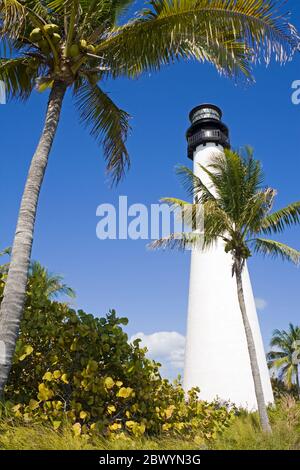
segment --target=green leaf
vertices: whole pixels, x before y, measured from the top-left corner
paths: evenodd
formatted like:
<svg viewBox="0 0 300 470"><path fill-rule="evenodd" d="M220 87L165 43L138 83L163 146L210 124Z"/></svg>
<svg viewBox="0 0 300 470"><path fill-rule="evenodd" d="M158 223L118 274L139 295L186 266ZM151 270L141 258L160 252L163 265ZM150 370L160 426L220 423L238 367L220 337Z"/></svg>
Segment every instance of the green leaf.
<svg viewBox="0 0 300 470"><path fill-rule="evenodd" d="M277 241L258 238L255 240L255 244L254 251L261 253L264 255L268 255L272 257L278 257L285 261L289 261L299 266L300 260L300 251L297 250Z"/></svg>
<svg viewBox="0 0 300 470"><path fill-rule="evenodd" d="M130 397L133 393L133 389L129 387L121 387L117 393L116 397L126 398Z"/></svg>
<svg viewBox="0 0 300 470"><path fill-rule="evenodd" d="M113 388L115 384L114 380L110 377L106 377L106 379L104 381L105 388L109 390L109 389Z"/></svg>
<svg viewBox="0 0 300 470"><path fill-rule="evenodd" d="M261 232L268 234L275 233L279 233L283 232L286 228L294 225L298 225L300 222L300 201L288 205L288 206L265 217L262 223Z"/></svg>
<svg viewBox="0 0 300 470"><path fill-rule="evenodd" d="M103 144L105 158L107 162L107 171L112 177L113 182L118 183L124 174L125 170L129 167L129 156L125 144L130 127L129 124L129 115L124 111L116 106L114 102L97 86L93 86L86 82L79 89L76 93L76 104L80 114L81 122L90 128L91 135Z"/></svg>
<svg viewBox="0 0 300 470"><path fill-rule="evenodd" d="M53 377L53 374L52 373L48 371L48 372L45 373L42 379L48 381L52 381Z"/></svg>
<svg viewBox="0 0 300 470"><path fill-rule="evenodd" d="M43 79L42 82L41 80L37 86L37 90L41 93L47 90L47 89L51 89L53 85L54 81L50 79Z"/></svg>
<svg viewBox="0 0 300 470"><path fill-rule="evenodd" d="M60 427L62 422L60 421L55 420L57 421L52 421L53 426L54 430L60 429L58 428Z"/></svg>

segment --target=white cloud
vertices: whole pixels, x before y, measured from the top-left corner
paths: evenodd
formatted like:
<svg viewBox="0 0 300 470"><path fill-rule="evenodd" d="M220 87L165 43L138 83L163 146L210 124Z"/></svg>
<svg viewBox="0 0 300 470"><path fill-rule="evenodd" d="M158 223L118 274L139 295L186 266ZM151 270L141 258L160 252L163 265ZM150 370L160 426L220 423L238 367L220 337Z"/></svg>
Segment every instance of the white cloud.
<svg viewBox="0 0 300 470"><path fill-rule="evenodd" d="M265 310L265 309L267 306L267 301L265 299L261 298L255 298L255 303L257 310L261 310L259 311Z"/></svg>
<svg viewBox="0 0 300 470"><path fill-rule="evenodd" d="M162 365L161 374L172 378L176 377L179 373L182 374L184 359L185 337L179 333L174 331L170 332L162 331L147 335L142 332L134 334L130 339L131 343L134 339L140 338L142 347L147 347L148 351L148 357L161 363Z"/></svg>

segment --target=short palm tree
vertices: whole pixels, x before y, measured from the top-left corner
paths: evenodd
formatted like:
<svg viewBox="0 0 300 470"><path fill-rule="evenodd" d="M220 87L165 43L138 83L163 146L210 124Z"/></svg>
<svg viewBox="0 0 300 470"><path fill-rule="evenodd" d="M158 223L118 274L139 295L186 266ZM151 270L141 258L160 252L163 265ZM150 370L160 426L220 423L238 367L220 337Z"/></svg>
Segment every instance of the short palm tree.
<svg viewBox="0 0 300 470"><path fill-rule="evenodd" d="M117 106L103 90L101 83L106 79L122 77L133 78L146 71L157 71L162 66L181 59L193 59L214 64L219 72L234 77L242 74L248 78L251 62L260 57L268 61L273 52L279 61L284 62L292 56L298 41L298 36L286 19L277 12L276 2L267 0L257 0L250 2L243 0L153 0L132 19L122 25L122 15L134 0L2 0L0 4L0 32L3 56L0 62L0 79L5 82L8 96L17 99L26 100L36 86L41 91L49 89L50 93L42 134L31 164L22 199L12 251L11 262L0 313L0 340L6 344L6 364L0 364L0 394L7 379L13 354L24 303L38 199L51 148L58 124L64 97L68 88L72 91L82 122L89 127L93 136L102 140L108 171L115 182L119 181L130 162L125 143L129 128L129 115Z"/></svg>
<svg viewBox="0 0 300 470"><path fill-rule="evenodd" d="M272 188L262 188L263 175L260 163L253 158L252 151L248 148L245 155L229 150L222 154L213 157L211 164L207 168L200 165L203 171L207 174L214 189L214 195L210 190L192 171L185 167L180 167L178 171L183 179L184 184L190 193L194 195L196 203L192 204L175 198L163 198L165 202L169 203L173 209L179 212L186 222L192 225L193 231L174 234L154 242L149 246L154 249L162 248L185 249L190 247L207 249L219 239L223 241L225 251L232 255L232 274L236 280L238 299L246 336L251 367L258 407L262 428L266 431L270 431L270 426L264 396L253 335L247 314L243 290L242 273L247 259L251 256L252 252L279 257L297 264L300 260L300 252L278 241L262 238L264 234L280 233L288 226L300 223L300 202L296 202L276 212L272 212L273 201L276 193ZM204 219L204 234L197 230L197 216L200 212L197 205L203 207Z"/></svg>
<svg viewBox="0 0 300 470"><path fill-rule="evenodd" d="M28 286L31 292L33 297L37 298L42 295L47 297L49 299L54 299L61 295L65 295L69 297L74 298L75 294L74 290L65 284L61 275L51 273L37 261L33 261L30 265L29 274L29 282L30 286Z"/></svg>
<svg viewBox="0 0 300 470"><path fill-rule="evenodd" d="M0 277L2 273L3 274L4 274L8 272L9 263L4 263L6 264L0 264ZM10 255L11 251L12 250L8 247L6 248L0 252L0 260L2 256L5 256Z"/></svg>
<svg viewBox="0 0 300 470"><path fill-rule="evenodd" d="M43 296L50 300L52 300L62 295L64 295L73 298L76 296L74 290L65 284L61 275L51 273L37 261L33 261L30 263L27 290L30 290L32 296L36 298ZM0 265L0 276L5 279L9 270L10 263L9 262ZM10 256L11 252L11 248L6 248L0 252L0 258L6 255Z"/></svg>
<svg viewBox="0 0 300 470"><path fill-rule="evenodd" d="M300 399L300 386L299 382L300 366L300 327L290 323L288 331L275 329L273 332L270 344L273 349L267 354L268 364L270 368L278 371L278 378L284 382L288 389L291 389L295 383L296 384L299 397Z"/></svg>

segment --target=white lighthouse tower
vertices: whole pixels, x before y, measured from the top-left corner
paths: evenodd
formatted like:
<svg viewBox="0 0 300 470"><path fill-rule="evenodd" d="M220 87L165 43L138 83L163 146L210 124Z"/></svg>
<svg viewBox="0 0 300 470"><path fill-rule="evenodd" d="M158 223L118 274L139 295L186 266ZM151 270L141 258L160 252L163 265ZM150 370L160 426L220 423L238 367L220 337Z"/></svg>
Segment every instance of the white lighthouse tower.
<svg viewBox="0 0 300 470"><path fill-rule="evenodd" d="M257 410L257 405L245 333L237 295L236 282L231 273L232 267L231 255L225 253L222 240L212 248L205 252L198 248L193 248L191 256L191 263L185 359L184 376L184 389L188 390L193 387L200 387L200 399L211 401L217 398L225 400L250 410ZM187 130L188 155L193 161L195 174L214 191L207 175L200 167L199 163L204 166L209 165L213 155L230 147L228 127L221 121L222 113L217 106L204 104L195 108L190 112L191 127ZM266 403L273 403L274 400L265 355L249 274L246 266L243 274L244 292L247 311L254 338Z"/></svg>

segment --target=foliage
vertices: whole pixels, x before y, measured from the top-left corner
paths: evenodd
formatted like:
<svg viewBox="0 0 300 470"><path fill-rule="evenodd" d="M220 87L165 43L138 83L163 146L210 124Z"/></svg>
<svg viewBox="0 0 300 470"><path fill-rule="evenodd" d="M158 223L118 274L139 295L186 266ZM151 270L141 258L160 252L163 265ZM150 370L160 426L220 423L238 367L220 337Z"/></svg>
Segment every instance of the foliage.
<svg viewBox="0 0 300 470"><path fill-rule="evenodd" d="M7 272L9 267L9 263L4 263L6 264L0 264L0 276L6 274ZM10 248L6 248L0 252L0 259L4 256L10 255L11 251L11 249Z"/></svg>
<svg viewBox="0 0 300 470"><path fill-rule="evenodd" d="M70 426L63 426L57 431L47 424L36 424L31 422L27 425L22 423L5 419L0 422L0 449L13 450L43 450L47 449L52 450L136 450L183 450L187 449L246 450L300 450L300 402L281 400L275 409L270 410L273 433L269 434L263 433L260 428L257 413L240 413L233 418L224 433L218 435L215 440L202 440L200 428L200 436L195 435L193 439L188 435L168 435L162 434L156 437L123 435L113 439L95 434L76 436Z"/></svg>
<svg viewBox="0 0 300 470"><path fill-rule="evenodd" d="M181 385L177 382L173 384L159 376L158 364L146 358L146 350L140 348L138 339L131 344L121 326L127 324L127 318L118 318L113 310L105 317L99 319L81 311L75 312L67 304L51 300L45 295L36 295L37 290L34 285L37 281L34 276L29 283L25 310L13 364L5 393L6 402L2 409L2 416L8 415L12 421L17 420L29 424L45 423L53 429L58 430L71 425L74 435L102 435L120 439L127 435L140 436L144 434L155 435L162 433L166 435L180 434L204 440L214 439L230 422L232 415L226 408L216 403L209 404L198 400L197 389L191 390L187 400ZM1 286L3 290L4 278Z"/></svg>
<svg viewBox="0 0 300 470"><path fill-rule="evenodd" d="M192 204L188 202L173 198L162 199L168 203L183 216L185 221L192 227L197 220L193 214L197 214L198 205L203 206L205 230L204 234L195 232L177 233L151 243L151 248L171 248L184 249L203 242L204 248L208 248L219 239L224 242L225 251L232 254L233 260L233 273L239 263L243 266L245 260L251 256L252 252L281 258L296 264L300 263L300 252L278 241L262 238L265 234L276 233L282 233L286 228L300 224L300 201L295 202L280 210L272 212L276 191L269 187L262 187L264 176L262 170L261 163L253 158L253 150L247 146L241 153L226 149L222 154L214 156L207 168L201 165L201 169L215 188L214 195L210 190L208 186L188 168L183 166L179 167L178 172L187 191L195 197L196 203ZM190 217L184 217L190 212Z"/></svg>
<svg viewBox="0 0 300 470"><path fill-rule="evenodd" d="M296 385L292 384L293 385L289 388L287 387L284 382L275 377L271 377L271 383L274 396L275 400L278 401L282 398L287 396L291 396L293 398L298 399L299 397L298 389Z"/></svg>
<svg viewBox="0 0 300 470"><path fill-rule="evenodd" d="M129 156L125 144L129 129L129 115L117 106L103 90L102 83L109 78L126 77L135 78L145 71L155 71L178 60L194 59L200 62L209 61L221 73L234 77L241 75L250 78L250 71L253 61L262 59L268 63L273 54L281 63L291 59L298 45L298 34L290 24L287 17L277 11L277 2L257 0L249 4L243 0L152 0L131 19L124 23L122 16L133 1L96 0L90 3L84 0L9 0L0 3L1 41L0 78L5 81L8 97L27 100L35 87L41 92L53 87L55 83L62 82L73 91L81 119L90 129L93 136L103 142L107 168L114 180L118 182L129 163Z"/></svg>
<svg viewBox="0 0 300 470"><path fill-rule="evenodd" d="M210 448L219 450L223 449L228 450L300 450L300 403L289 397L284 397L279 401L275 407L269 409L269 414L272 427L272 434L267 434L262 432L260 427L257 413L244 413L232 421L231 426L210 445Z"/></svg>
<svg viewBox="0 0 300 470"><path fill-rule="evenodd" d="M183 250L187 248L197 248L204 251L213 246L216 242L220 242L226 253L230 254L232 261L232 276L235 276L238 300L246 337L256 398L261 421L263 428L266 432L271 432L266 405L254 339L247 313L243 285L242 274L246 261L254 253L260 253L292 262L296 264L300 264L300 251L280 242L264 238L266 234L283 232L286 227L300 224L300 200L276 212L272 212L273 205L276 192L271 188L262 188L263 174L260 162L253 158L253 150L247 146L242 154L228 149L223 152L212 152L209 164L205 166L198 163L201 171L199 176L186 167L180 167L178 171L183 180L185 186L194 198L193 204L170 197L164 199L189 227L190 232L175 233L154 242L149 246L154 249L167 248ZM204 182L206 177L208 182ZM204 231L202 226L204 221Z"/></svg>
<svg viewBox="0 0 300 470"><path fill-rule="evenodd" d="M28 425L17 423L12 424L3 420L0 424L0 450L101 450L159 450L163 449L172 450L188 450L199 449L199 442L202 448L205 443L201 443L201 439L192 439L188 436L171 436L161 435L157 437L151 437L143 436L141 437L125 435L121 436L117 439L109 439L105 437L93 434L92 436L83 435L79 436L74 435L72 428L65 426L57 431L47 425L33 424Z"/></svg>
<svg viewBox="0 0 300 470"><path fill-rule="evenodd" d="M58 296L65 295L73 298L75 297L75 293L72 288L68 287L63 281L63 277L60 275L53 274L46 270L38 261L33 261L30 266L29 273L29 281L28 291L32 297L36 299L37 297L45 296L51 299L57 298Z"/></svg>
<svg viewBox="0 0 300 470"><path fill-rule="evenodd" d="M274 348L267 354L268 362L270 369L277 371L279 380L283 380L286 387L290 390L295 383L300 397L299 376L300 348L300 327L292 325L290 322L288 331L278 329L274 330L270 344Z"/></svg>

